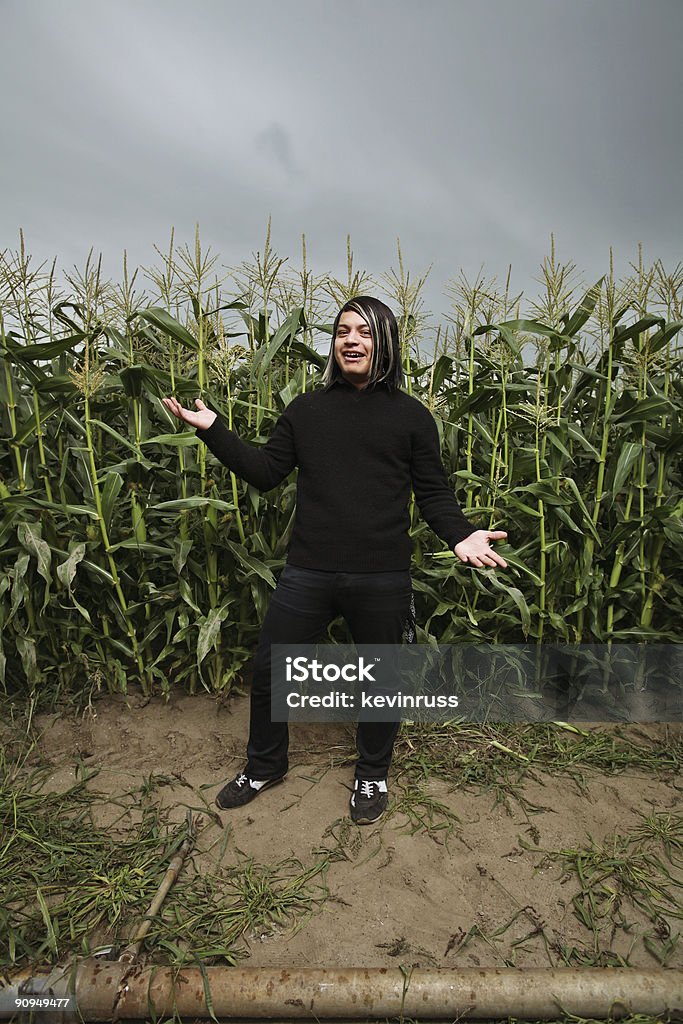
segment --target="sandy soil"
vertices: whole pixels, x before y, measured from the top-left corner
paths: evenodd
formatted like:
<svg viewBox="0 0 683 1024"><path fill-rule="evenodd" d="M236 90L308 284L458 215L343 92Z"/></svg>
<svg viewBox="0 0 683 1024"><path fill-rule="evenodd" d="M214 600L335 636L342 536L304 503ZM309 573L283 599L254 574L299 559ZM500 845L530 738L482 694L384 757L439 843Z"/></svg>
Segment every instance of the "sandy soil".
<svg viewBox="0 0 683 1024"><path fill-rule="evenodd" d="M576 880L542 852L588 845L640 824L644 813L681 810L681 780L631 772L608 776L588 775L585 793L571 780L538 773L524 784L523 795L540 809L530 814L516 802L494 806L494 795L462 791L457 781L427 780L424 790L453 810L460 820L447 841L444 832L410 832L408 817L399 811L389 814L375 826L354 827L347 814L353 769L353 729L340 725L292 725L289 774L286 782L267 791L245 808L219 814L212 802L219 787L243 765L248 722L248 699L243 694L226 698L180 695L170 698L102 697L82 716L39 715L35 719L43 755L55 766L46 787L60 791L76 782L78 762L101 769L91 784L98 790L117 795L139 785L152 774L167 776L166 784L155 790L155 797L167 810L169 822L182 822L188 806L205 814L192 861L183 872L217 870L218 852L229 829L220 871L251 857L263 865L296 856L307 866L316 862L315 850L341 842L347 855L331 864L325 878L331 897L297 929L284 927L242 937L250 966L503 966L534 967L565 966L556 944L591 951L593 936L574 915L571 899L580 890ZM633 967L660 967L643 943L642 934L653 929L645 916L625 903L623 910L633 930L606 928L599 948L621 954ZM664 737L665 725L631 726L638 739ZM390 774L390 794L395 799L403 795L407 778ZM667 966L683 968L682 941ZM674 935L683 929L680 920L664 915ZM460 941L476 925L489 939L476 933L464 947ZM519 911L519 916L502 935L489 938ZM108 825L107 804L98 807L99 824ZM683 727L668 726L670 735Z"/></svg>

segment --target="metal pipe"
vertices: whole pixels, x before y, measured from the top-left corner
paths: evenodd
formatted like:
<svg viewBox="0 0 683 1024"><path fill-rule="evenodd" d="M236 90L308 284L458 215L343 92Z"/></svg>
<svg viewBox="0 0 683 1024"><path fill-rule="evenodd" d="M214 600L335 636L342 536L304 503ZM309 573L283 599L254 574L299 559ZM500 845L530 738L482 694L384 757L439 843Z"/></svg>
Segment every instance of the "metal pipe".
<svg viewBox="0 0 683 1024"><path fill-rule="evenodd" d="M28 969L13 977L0 994L0 1019L18 1012L14 1000L23 997L71 997L71 1014L43 1015L43 1022L75 1020L75 1009L84 1021L105 1021L177 1014L183 1017L252 1018L323 1018L371 1019L404 1016L424 1020L505 1017L554 1019L563 1014L597 1018L618 1018L634 1013L664 1015L683 1020L683 970L643 970L623 968L487 969L358 968L336 969L301 968L177 967L101 962L92 958L60 968Z"/></svg>

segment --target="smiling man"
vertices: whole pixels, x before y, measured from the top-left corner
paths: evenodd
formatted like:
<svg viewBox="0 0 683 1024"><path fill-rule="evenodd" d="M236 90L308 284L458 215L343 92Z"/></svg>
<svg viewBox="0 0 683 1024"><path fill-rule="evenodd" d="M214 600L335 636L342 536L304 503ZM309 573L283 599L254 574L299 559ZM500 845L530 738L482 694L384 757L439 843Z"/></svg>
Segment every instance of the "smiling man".
<svg viewBox="0 0 683 1024"><path fill-rule="evenodd" d="M334 342L335 358L345 380L359 388L366 386L370 377L373 348L372 334L369 325L361 315L350 309L340 315Z"/></svg>
<svg viewBox="0 0 683 1024"><path fill-rule="evenodd" d="M462 561L479 567L507 565L489 543L507 536L504 531L477 530L464 516L445 475L435 419L422 403L402 390L403 374L397 321L390 309L378 299L362 295L344 304L337 315L321 388L296 397L278 419L265 446L245 444L199 398L196 413L182 408L174 398L163 399L174 415L196 428L198 435L222 463L257 488L270 491L298 466L295 520L287 558L263 622L254 661L247 762L242 771L222 788L215 801L222 810L244 805L268 787L283 780L288 769L288 723L271 721L271 644L313 644L320 640L332 619L344 616L355 644L401 644L411 618L412 600L409 501L412 488L422 516ZM358 722L356 740L359 754L349 812L358 825L376 821L387 807L389 767L399 722Z"/></svg>

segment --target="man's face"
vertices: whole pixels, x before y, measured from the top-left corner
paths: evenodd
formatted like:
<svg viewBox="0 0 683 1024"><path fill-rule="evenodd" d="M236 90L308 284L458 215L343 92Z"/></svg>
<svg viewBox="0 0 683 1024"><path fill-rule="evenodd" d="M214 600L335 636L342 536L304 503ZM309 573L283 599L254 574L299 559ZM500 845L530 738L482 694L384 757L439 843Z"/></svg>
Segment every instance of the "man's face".
<svg viewBox="0 0 683 1024"><path fill-rule="evenodd" d="M345 379L359 389L366 385L370 375L371 359L373 347L373 342L369 325L360 315L353 311L348 310L341 314L334 343L334 352L336 361Z"/></svg>

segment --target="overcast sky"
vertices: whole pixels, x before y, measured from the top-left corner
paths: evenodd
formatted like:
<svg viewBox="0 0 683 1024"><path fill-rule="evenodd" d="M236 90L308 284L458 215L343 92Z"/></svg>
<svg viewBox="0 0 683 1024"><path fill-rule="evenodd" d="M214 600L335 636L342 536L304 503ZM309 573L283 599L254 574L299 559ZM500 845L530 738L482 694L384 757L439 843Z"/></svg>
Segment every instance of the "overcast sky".
<svg viewBox="0 0 683 1024"><path fill-rule="evenodd" d="M573 260L588 282L607 270L609 245L614 245L618 268L626 268L642 241L646 262L659 258L672 269L683 255L681 96L683 92L683 2L677 0L200 0L0 0L2 134L0 248L17 248L20 225L35 259L58 256L60 267L83 266L89 247L102 252L106 271L119 279L124 247L133 266L155 262L154 244L167 249L172 224L179 242L192 241L197 220L203 240L233 266L262 248L269 214L275 250L299 267L303 231L313 271L345 274L346 235L350 232L357 266L378 275L396 263L397 235L413 277L434 264L424 296L437 321L449 305L443 289L460 268L473 276L481 265L503 279L511 262L513 288L536 295L535 277L553 231L559 258Z"/></svg>

